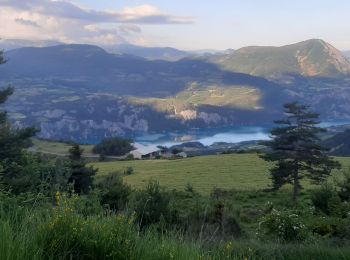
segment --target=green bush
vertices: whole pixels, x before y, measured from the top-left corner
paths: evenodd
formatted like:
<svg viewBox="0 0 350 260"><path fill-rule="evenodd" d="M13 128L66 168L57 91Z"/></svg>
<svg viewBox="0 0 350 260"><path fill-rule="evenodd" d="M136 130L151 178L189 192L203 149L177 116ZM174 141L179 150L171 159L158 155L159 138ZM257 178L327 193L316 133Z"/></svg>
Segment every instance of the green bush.
<svg viewBox="0 0 350 260"><path fill-rule="evenodd" d="M317 211L323 212L325 214L329 215L330 211L329 210L329 203L332 197L334 197L336 194L334 187L330 184L326 183L321 186L321 187L314 190L311 195L311 198L313 205Z"/></svg>
<svg viewBox="0 0 350 260"><path fill-rule="evenodd" d="M132 206L136 213L137 218L140 228L159 222L163 218L167 223L171 223L175 217L176 213L171 209L170 204L170 197L169 193L161 189L158 182L154 181L150 181L147 185L145 189L134 194Z"/></svg>
<svg viewBox="0 0 350 260"><path fill-rule="evenodd" d="M134 148L131 143L133 142L130 140L114 137L112 138L107 138L102 140L100 144L95 145L93 148L93 153L98 154L105 156L121 156L126 154L133 150Z"/></svg>
<svg viewBox="0 0 350 260"><path fill-rule="evenodd" d="M335 188L331 184L327 183L326 183L321 186L321 187L314 190L311 195L311 199L314 207L315 207L316 211L321 212L329 216L344 217L346 217L346 204L343 203Z"/></svg>
<svg viewBox="0 0 350 260"><path fill-rule="evenodd" d="M270 213L264 216L259 224L259 230L258 234L263 237L268 236L275 237L282 241L287 241L285 242L302 240L307 239L308 231L305 225L301 219L299 215L287 210L283 211L278 211L274 209Z"/></svg>
<svg viewBox="0 0 350 260"><path fill-rule="evenodd" d="M135 245L135 230L125 217L121 216L113 216L101 218L97 217L84 218L73 212L68 211L56 213L44 228L43 233L44 233L43 242L44 246L45 258L49 259L53 256L57 259L61 258L64 259L130 259L132 254L132 250Z"/></svg>
<svg viewBox="0 0 350 260"><path fill-rule="evenodd" d="M344 172L344 180L340 182L338 182L339 189L340 189L338 193L342 201L346 201L349 202L350 200L350 169L346 172Z"/></svg>
<svg viewBox="0 0 350 260"><path fill-rule="evenodd" d="M101 190L101 205L108 205L111 210L116 211L120 211L125 209L129 201L129 196L131 193L131 188L123 182L123 180L119 173L111 173L98 185Z"/></svg>

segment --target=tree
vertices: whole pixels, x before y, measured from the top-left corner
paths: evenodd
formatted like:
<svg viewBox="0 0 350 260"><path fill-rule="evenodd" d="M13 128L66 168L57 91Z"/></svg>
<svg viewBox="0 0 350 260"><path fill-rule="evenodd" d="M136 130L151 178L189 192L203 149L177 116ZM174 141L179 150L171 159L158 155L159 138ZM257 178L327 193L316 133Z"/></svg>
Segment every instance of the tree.
<svg viewBox="0 0 350 260"><path fill-rule="evenodd" d="M260 157L264 160L277 163L270 171L274 190L277 190L286 184L293 184L293 201L296 202L299 192L302 188L301 181L303 178L307 178L316 183L319 183L330 175L332 169L339 167L339 163L330 158L326 153L328 150L320 145L320 134L326 130L317 126L319 123L318 119L319 115L310 111L308 106L293 102L284 105L286 117L285 119L274 121L279 126L271 130L271 134L272 140L261 142L270 149Z"/></svg>
<svg viewBox="0 0 350 260"><path fill-rule="evenodd" d="M127 139L123 139L115 137L111 138L109 138L103 139L101 143L94 146L93 151L94 153L99 154L103 157L104 156L121 156L126 154L135 149L132 145L132 141Z"/></svg>
<svg viewBox="0 0 350 260"><path fill-rule="evenodd" d="M73 185L74 190L77 194L88 193L93 184L93 178L98 171L92 167L87 167L85 161L82 157L83 149L80 148L79 144L74 144L69 150L69 154L70 166L71 174L67 182Z"/></svg>
<svg viewBox="0 0 350 260"><path fill-rule="evenodd" d="M38 130L32 127L26 128L17 129L13 129L7 117L6 111L0 111L0 165L2 165L1 170L0 181L2 185L9 189L13 188L11 184L17 183L16 181L19 177L20 174L23 178L24 171L23 168L27 166L27 160L23 151L23 149L29 146L31 137L35 136ZM14 90L11 86L0 90L0 104L5 103ZM6 63L3 57L3 52L0 51L0 64Z"/></svg>

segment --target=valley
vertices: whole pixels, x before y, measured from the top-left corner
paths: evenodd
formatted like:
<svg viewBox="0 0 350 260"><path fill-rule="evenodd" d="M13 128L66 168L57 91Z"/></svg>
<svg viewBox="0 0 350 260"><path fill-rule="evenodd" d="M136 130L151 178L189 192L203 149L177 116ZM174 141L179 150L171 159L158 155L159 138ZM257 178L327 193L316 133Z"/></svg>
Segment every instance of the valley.
<svg viewBox="0 0 350 260"><path fill-rule="evenodd" d="M17 126L34 125L41 129L39 136L46 139L84 142L89 141L97 142L105 137L111 136L134 137L135 133L163 133L169 131L183 131L198 128L263 125L269 124L281 115L280 108L284 102L295 100L305 101L321 114L322 121L350 120L350 108L347 101L350 96L348 73L350 66L342 54L327 43L320 40L310 40L304 42L282 47L248 47L231 52L186 57L177 61L151 60L127 54L112 54L96 46L86 45L61 45L46 47L25 47L8 51L5 55L9 61L0 67L1 85L11 84L16 87L15 93L10 99L5 108L11 112L10 116ZM308 58L300 63L300 54ZM307 69L315 71L314 75L308 74Z"/></svg>

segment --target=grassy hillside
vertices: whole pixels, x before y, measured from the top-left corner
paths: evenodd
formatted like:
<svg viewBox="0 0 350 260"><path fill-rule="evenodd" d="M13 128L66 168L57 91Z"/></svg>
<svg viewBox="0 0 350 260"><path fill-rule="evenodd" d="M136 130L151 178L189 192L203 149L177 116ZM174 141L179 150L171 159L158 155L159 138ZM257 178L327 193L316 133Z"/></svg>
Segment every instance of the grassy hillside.
<svg viewBox="0 0 350 260"><path fill-rule="evenodd" d="M295 44L288 45L280 47L247 47L239 49L232 54L219 56L214 58L215 63L230 71L246 73L253 75L267 76L271 77L283 74L293 74L307 76L330 76L340 74L348 74L350 71L350 64L340 51L324 41L316 39L313 39Z"/></svg>
<svg viewBox="0 0 350 260"><path fill-rule="evenodd" d="M62 142L48 141L34 138L32 141L34 146L30 149L37 152L48 154L59 155L68 155L68 151L71 147L71 145ZM87 156L91 156L95 155L92 152L93 145L81 145L82 149L84 149L84 155Z"/></svg>
<svg viewBox="0 0 350 260"><path fill-rule="evenodd" d="M227 107L252 110L261 108L261 103L262 95L259 90L251 87L241 86L222 87L214 85L212 86L203 87L196 83L192 83L187 89L178 93L175 97L161 98L130 98L129 101L136 105L146 105L150 106L157 111L169 113L178 116L186 118L186 112L190 111L197 112L196 108L200 106L204 106Z"/></svg>
<svg viewBox="0 0 350 260"><path fill-rule="evenodd" d="M126 161L95 163L92 165L99 169L99 176L103 176L111 172L119 171L124 172L129 166L135 170L133 174L125 177L125 181L129 184L137 188L142 188L150 179L158 180L162 186L168 187L170 189L174 189L183 190L187 184L193 185L194 189L202 193L207 194L215 187L228 189L247 190L251 190L268 188L270 183L268 171L270 165L261 159L255 154L232 154L228 155L206 156L175 160L156 160ZM350 158L337 158L345 168L350 166Z"/></svg>

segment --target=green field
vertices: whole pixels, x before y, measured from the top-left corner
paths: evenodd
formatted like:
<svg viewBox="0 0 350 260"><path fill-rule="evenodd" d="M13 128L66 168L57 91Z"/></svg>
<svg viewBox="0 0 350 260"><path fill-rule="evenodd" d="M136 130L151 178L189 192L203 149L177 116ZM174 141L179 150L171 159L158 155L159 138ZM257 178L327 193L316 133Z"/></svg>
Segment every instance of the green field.
<svg viewBox="0 0 350 260"><path fill-rule="evenodd" d="M30 149L36 152L38 152L46 154L51 154L55 155L64 156L68 155L68 151L71 147L71 145L66 143L60 142L50 141L34 138L32 139L33 147ZM93 155L92 151L93 145L80 145L82 146L80 147L84 149L84 155L87 156L95 156L97 155Z"/></svg>
<svg viewBox="0 0 350 260"><path fill-rule="evenodd" d="M159 181L160 185L172 189L183 190L187 184L191 184L196 190L207 195L214 187L227 189L246 190L252 190L268 188L270 183L268 171L271 165L262 160L255 154L232 154L226 155L206 156L175 160L154 160L124 161L95 163L91 164L99 170L98 178L112 172L124 172L128 167L132 167L135 172L131 175L123 177L126 182L136 188L142 188L151 179ZM344 169L350 166L350 158L337 158L342 164ZM334 172L334 176L338 172Z"/></svg>

